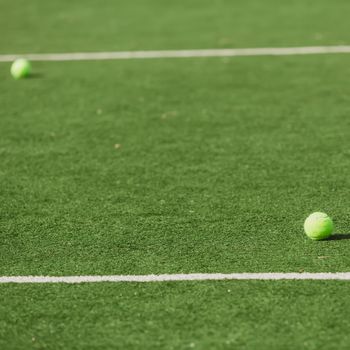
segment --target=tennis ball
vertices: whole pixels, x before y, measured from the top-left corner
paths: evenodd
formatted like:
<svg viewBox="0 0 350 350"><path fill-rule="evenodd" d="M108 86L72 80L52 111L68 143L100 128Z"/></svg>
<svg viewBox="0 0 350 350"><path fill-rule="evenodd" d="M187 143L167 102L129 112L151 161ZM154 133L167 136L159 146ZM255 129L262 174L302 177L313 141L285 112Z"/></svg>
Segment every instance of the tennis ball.
<svg viewBox="0 0 350 350"><path fill-rule="evenodd" d="M327 238L332 234L334 226L331 218L327 214L320 212L315 212L308 217L305 221L304 225L304 229L307 236L313 240L321 240Z"/></svg>
<svg viewBox="0 0 350 350"><path fill-rule="evenodd" d="M20 79L29 76L29 75L31 71L31 65L29 61L25 59L21 58L19 58L14 61L11 67L11 75L16 79Z"/></svg>

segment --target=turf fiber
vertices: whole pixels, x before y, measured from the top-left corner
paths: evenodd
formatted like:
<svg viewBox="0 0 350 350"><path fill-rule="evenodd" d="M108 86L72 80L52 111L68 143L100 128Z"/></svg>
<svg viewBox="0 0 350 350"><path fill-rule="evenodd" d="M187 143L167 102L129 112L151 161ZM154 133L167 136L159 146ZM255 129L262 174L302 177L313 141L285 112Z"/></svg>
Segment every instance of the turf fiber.
<svg viewBox="0 0 350 350"><path fill-rule="evenodd" d="M1 178L2 236L0 274L86 274L187 272L278 271L346 271L349 267L348 249L350 241L338 240L315 243L307 239L302 230L303 219L312 211L323 210L334 217L337 233L347 233L349 187L350 158L346 143L349 137L349 108L348 77L350 72L347 55L316 57L180 60L136 62L85 62L36 64L36 71L44 76L17 83L9 77L2 85L1 138L2 171Z"/></svg>
<svg viewBox="0 0 350 350"><path fill-rule="evenodd" d="M350 39L348 20L350 5L348 0L307 0L292 0L288 1L272 0L181 0L175 1L153 0L135 0L131 1L113 0L103 0L103 7L100 0L73 1L69 0L15 0L3 0L0 4L0 34L0 53L61 52L127 50L182 49L228 47L277 47L311 45L335 45L348 44Z"/></svg>
<svg viewBox="0 0 350 350"><path fill-rule="evenodd" d="M349 245L350 152L348 146L350 134L349 55L316 56L264 57L87 62L33 63L34 73L31 79L16 82L9 76L9 64L0 64L0 275L140 274L194 272L303 272L350 271ZM188 282L147 284L27 285L0 285L0 349L137 349L233 349L348 349L350 344L346 323L349 307L347 299L348 283L342 282ZM278 0L260 1L189 1L185 12L181 1L167 6L163 1L107 2L104 7L90 0L84 3L60 1L4 2L0 14L0 47L1 53L274 46L340 44L349 42L346 18L349 2L291 1L281 6ZM303 220L311 211L323 210L333 217L338 235L332 240L317 242L309 241L302 231Z"/></svg>
<svg viewBox="0 0 350 350"><path fill-rule="evenodd" d="M125 284L45 285L0 286L0 293L11 306L0 304L0 346L5 349L177 349L286 349L308 349L312 350L325 349L347 349L350 341L347 319L350 309L349 300L346 296L348 292L348 282L317 282L297 281L253 282L234 281L228 282Z"/></svg>

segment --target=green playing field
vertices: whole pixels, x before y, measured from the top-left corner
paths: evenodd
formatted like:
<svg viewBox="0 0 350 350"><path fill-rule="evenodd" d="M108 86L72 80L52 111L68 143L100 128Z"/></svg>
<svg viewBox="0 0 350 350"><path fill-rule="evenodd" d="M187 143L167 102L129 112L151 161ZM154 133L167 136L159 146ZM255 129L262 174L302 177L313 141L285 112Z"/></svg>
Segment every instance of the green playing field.
<svg viewBox="0 0 350 350"><path fill-rule="evenodd" d="M18 81L11 79L9 62L0 64L0 276L43 275L90 275L188 273L273 272L350 272L349 240L350 156L350 72L349 55L331 55L242 57L56 62L33 62L33 77ZM131 283L104 283L72 285L28 285L0 284L0 349L348 349L350 345L347 321L350 304L347 295L350 282L327 281L193 281L189 282ZM146 50L341 45L350 44L348 18L350 3L346 1L248 1L116 1L4 1L0 6L0 54L92 52L120 50ZM303 234L303 221L310 212L322 210L334 218L337 236L332 240L313 242Z"/></svg>

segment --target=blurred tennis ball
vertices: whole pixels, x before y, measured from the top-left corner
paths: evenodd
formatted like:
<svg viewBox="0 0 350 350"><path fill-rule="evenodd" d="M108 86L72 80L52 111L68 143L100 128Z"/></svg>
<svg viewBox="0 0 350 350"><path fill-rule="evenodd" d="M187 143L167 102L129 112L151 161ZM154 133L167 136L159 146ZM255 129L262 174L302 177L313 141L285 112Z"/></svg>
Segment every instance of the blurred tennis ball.
<svg viewBox="0 0 350 350"><path fill-rule="evenodd" d="M11 75L12 75L14 79L19 79L24 78L30 75L31 71L31 66L30 62L26 59L22 58L19 58L14 61L11 66Z"/></svg>

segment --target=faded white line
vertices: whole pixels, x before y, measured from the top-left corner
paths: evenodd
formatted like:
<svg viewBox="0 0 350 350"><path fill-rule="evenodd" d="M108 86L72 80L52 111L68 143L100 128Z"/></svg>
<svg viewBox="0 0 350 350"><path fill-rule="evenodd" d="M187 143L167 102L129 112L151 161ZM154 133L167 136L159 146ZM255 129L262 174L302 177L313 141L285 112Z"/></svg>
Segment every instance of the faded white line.
<svg viewBox="0 0 350 350"><path fill-rule="evenodd" d="M339 272L337 273L232 273L228 274L216 273L204 273L182 274L140 275L93 275L71 276L0 276L0 284L9 283L67 283L71 284L86 283L111 282L156 282L179 281L199 281L222 280L341 280L350 281L350 272Z"/></svg>
<svg viewBox="0 0 350 350"><path fill-rule="evenodd" d="M64 53L32 54L18 54L0 55L0 62L12 62L15 58L24 57L33 61L70 61L93 60L110 60L133 59L147 59L170 58L184 58L207 57L225 57L248 56L273 56L296 55L325 54L329 54L350 53L350 46L345 45L341 46L322 46L300 47L274 48L248 48L226 49L209 49L187 50L172 50L152 51L96 52Z"/></svg>

